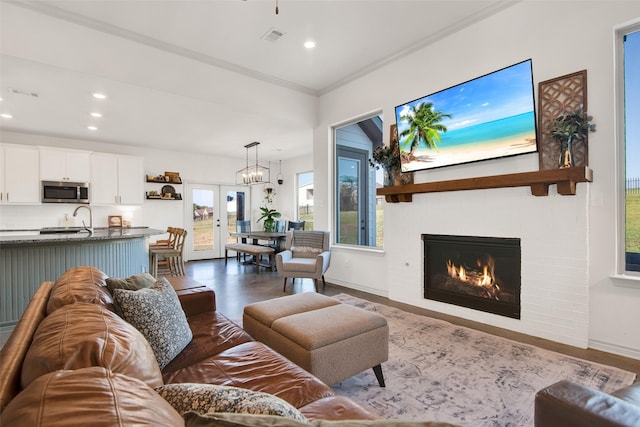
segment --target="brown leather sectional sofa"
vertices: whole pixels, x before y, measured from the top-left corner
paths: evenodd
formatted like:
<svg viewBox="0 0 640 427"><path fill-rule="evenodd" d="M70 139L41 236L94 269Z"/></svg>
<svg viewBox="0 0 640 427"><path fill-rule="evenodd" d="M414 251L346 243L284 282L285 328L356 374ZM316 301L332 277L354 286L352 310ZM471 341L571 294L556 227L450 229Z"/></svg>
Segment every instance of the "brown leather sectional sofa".
<svg viewBox="0 0 640 427"><path fill-rule="evenodd" d="M579 384L564 379L537 392L535 399L535 427L633 427L640 426L640 382L618 390L610 394Z"/></svg>
<svg viewBox="0 0 640 427"><path fill-rule="evenodd" d="M251 338L243 329L216 311L215 294L211 289L175 279L173 283L193 334L193 340L161 372L156 361L140 341L144 337L132 333L113 310L113 299L105 284L106 275L93 267L71 268L54 283L45 281L39 288L0 354L0 406L2 425L89 425L93 427L117 425L185 425L182 417L157 395L152 388L165 383L205 383L235 386L276 395L297 408L309 419L374 419L378 417L353 401L337 395L324 383L264 345ZM47 335L48 317L54 315L59 318L56 328L63 328L65 348L43 348L42 337ZM38 341L34 342L34 335L39 328ZM101 322L110 325L107 329Z"/></svg>

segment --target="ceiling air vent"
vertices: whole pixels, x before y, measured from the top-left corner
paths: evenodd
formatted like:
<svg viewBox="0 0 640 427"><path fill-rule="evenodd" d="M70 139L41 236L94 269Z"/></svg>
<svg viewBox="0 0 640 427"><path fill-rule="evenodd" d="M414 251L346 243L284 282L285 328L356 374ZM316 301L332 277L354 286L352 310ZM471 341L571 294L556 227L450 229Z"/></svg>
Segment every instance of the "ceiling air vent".
<svg viewBox="0 0 640 427"><path fill-rule="evenodd" d="M272 27L261 37L261 39L267 41L271 42L275 42L281 38L285 33L282 31Z"/></svg>
<svg viewBox="0 0 640 427"><path fill-rule="evenodd" d="M11 88L11 92L18 95L22 95L26 96L35 97L35 98L39 97L39 93L38 93L34 91L25 90L21 89Z"/></svg>

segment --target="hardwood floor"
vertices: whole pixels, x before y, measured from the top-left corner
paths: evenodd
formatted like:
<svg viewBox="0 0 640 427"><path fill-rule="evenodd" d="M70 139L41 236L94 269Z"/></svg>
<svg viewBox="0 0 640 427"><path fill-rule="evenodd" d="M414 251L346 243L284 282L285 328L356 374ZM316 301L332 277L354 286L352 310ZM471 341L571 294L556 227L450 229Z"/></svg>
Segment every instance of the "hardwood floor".
<svg viewBox="0 0 640 427"><path fill-rule="evenodd" d="M217 309L231 319L240 322L244 306L251 303L301 292L311 292L315 290L313 280L309 279L297 279L293 285L290 278L285 293L282 292L283 279L274 272L261 270L260 274L256 274L255 265L239 265L234 259L230 258L226 267L223 260L189 261L186 266L187 275L216 291ZM640 360L628 358L592 349L582 349L511 331L395 302L383 297L327 283L323 290L320 282L320 293L330 296L342 293L346 293L361 298L395 307L410 312L444 320L463 326L576 357L616 367L640 374Z"/></svg>

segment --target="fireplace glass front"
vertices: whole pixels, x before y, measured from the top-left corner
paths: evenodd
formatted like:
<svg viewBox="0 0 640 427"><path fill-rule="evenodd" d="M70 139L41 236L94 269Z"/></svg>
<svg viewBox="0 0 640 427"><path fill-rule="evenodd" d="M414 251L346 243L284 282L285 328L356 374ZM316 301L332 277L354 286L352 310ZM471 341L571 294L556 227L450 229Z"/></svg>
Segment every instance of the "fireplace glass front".
<svg viewBox="0 0 640 427"><path fill-rule="evenodd" d="M424 298L444 302L518 319L520 318L521 256L520 239L507 238L422 234L424 245Z"/></svg>

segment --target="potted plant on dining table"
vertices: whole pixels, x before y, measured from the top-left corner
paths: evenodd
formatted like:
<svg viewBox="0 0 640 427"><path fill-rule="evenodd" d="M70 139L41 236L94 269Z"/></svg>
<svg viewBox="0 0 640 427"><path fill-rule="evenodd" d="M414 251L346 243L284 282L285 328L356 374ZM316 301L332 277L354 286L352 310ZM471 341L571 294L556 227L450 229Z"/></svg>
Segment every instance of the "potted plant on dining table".
<svg viewBox="0 0 640 427"><path fill-rule="evenodd" d="M258 219L258 222L263 221L263 225L264 231L269 232L274 232L276 227L276 219L281 217L281 213L274 209L268 207L268 206L264 206L259 208L262 214Z"/></svg>

